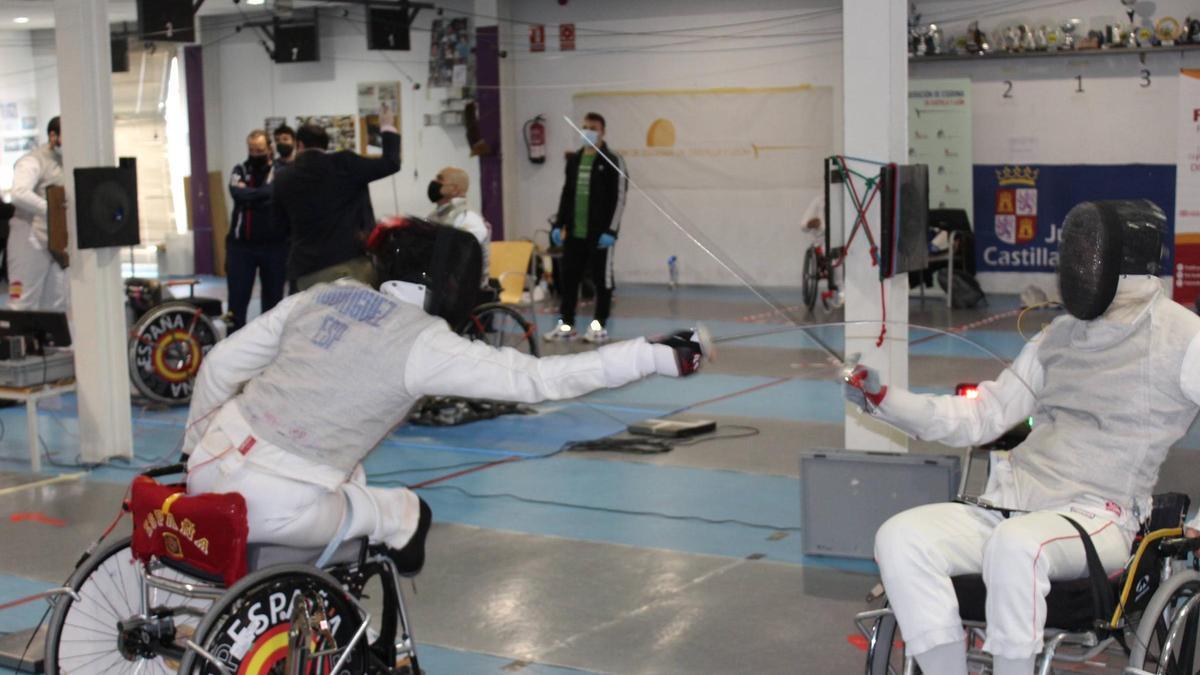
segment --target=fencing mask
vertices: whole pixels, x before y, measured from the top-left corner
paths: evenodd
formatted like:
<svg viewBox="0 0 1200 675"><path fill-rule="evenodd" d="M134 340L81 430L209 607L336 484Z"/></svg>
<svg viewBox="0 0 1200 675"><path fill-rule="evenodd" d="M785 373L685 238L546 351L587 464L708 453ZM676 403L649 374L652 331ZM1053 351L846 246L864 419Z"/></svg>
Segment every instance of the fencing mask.
<svg viewBox="0 0 1200 675"><path fill-rule="evenodd" d="M1121 275L1155 275L1159 273L1166 219L1163 211L1149 199L1112 201L1084 202L1073 207L1064 220L1059 245L1058 282L1063 304L1070 314L1081 320L1090 320L1104 314L1114 298Z"/></svg>
<svg viewBox="0 0 1200 675"><path fill-rule="evenodd" d="M469 232L411 217L392 219L379 223L368 239L367 246L375 268L377 282L397 281L420 285L425 288L424 310L444 319L456 330L467 318L476 301L480 284L482 253L478 241Z"/></svg>

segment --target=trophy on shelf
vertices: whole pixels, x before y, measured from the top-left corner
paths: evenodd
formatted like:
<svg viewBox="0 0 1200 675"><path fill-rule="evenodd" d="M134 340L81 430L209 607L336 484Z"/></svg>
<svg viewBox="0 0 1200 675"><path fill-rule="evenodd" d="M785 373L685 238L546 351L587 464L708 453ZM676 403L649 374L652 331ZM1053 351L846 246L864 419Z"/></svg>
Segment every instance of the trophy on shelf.
<svg viewBox="0 0 1200 675"><path fill-rule="evenodd" d="M1144 25L1139 27L1133 32L1135 36L1137 46L1144 47L1154 46L1156 42L1155 30L1150 26Z"/></svg>
<svg viewBox="0 0 1200 675"><path fill-rule="evenodd" d="M1072 50L1076 48L1077 39L1076 34L1082 24L1081 19L1069 19L1062 22L1059 26L1061 33L1061 48L1067 50Z"/></svg>
<svg viewBox="0 0 1200 675"><path fill-rule="evenodd" d="M968 25L966 39L966 51L973 54L985 54L992 51L992 47L983 31L979 27L978 21L973 21Z"/></svg>
<svg viewBox="0 0 1200 675"><path fill-rule="evenodd" d="M940 27L935 24L928 24L925 38L925 54L942 55L945 51L944 34Z"/></svg>
<svg viewBox="0 0 1200 675"><path fill-rule="evenodd" d="M1183 30L1182 41L1191 44L1200 44L1200 18L1188 17L1183 26Z"/></svg>
<svg viewBox="0 0 1200 675"><path fill-rule="evenodd" d="M1050 36L1051 28L1046 25L1040 25L1034 32L1034 40L1037 51L1045 51L1053 49L1050 43Z"/></svg>
<svg viewBox="0 0 1200 675"><path fill-rule="evenodd" d="M1033 51L1037 49L1037 44L1032 30L1028 25L1022 24L1017 27L1018 35L1018 43L1020 51Z"/></svg>
<svg viewBox="0 0 1200 675"><path fill-rule="evenodd" d="M1181 37L1183 31L1183 27L1178 20L1170 16L1166 16L1158 20L1155 25L1155 34L1160 44L1167 47L1174 46Z"/></svg>

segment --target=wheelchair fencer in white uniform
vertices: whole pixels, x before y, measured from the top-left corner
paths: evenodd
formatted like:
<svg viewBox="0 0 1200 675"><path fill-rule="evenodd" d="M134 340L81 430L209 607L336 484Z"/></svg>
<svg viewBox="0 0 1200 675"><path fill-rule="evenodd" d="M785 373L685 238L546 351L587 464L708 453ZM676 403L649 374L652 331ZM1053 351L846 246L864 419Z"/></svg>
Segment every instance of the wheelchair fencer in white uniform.
<svg viewBox="0 0 1200 675"><path fill-rule="evenodd" d="M994 380L980 384L978 398L916 394L882 384L875 369L860 364L846 379L846 398L868 413L920 439L964 447L989 442L1028 417L1034 418L1029 437L1005 457L995 456L982 502L1017 513L958 503L926 505L903 512L886 521L876 536L875 553L889 602L904 635L907 650L928 675L966 674L965 635L951 576L981 573L987 588L985 651L992 653L995 675L1029 675L1042 648L1050 581L1087 577L1088 567L1078 531L1059 514L1067 515L1086 529L1107 572L1121 570L1141 520L1149 515L1152 490L1170 446L1185 435L1200 407L1200 317L1169 299L1158 277L1165 217L1155 204L1142 200L1077 204L1064 221L1057 278L1067 316L1060 316L1026 345L1014 363Z"/></svg>
<svg viewBox="0 0 1200 675"><path fill-rule="evenodd" d="M380 224L368 243L381 285L378 290L350 280L322 285L291 297L216 346L203 361L192 402L187 439L189 493L239 492L246 498L250 542L322 547L344 526L346 537L365 537L400 554L396 561L402 573L420 569L429 517L427 507L408 489L367 487L361 462L424 395L455 395L526 402L575 397L600 388L620 386L651 374L687 375L699 368L701 345L684 331L653 343L641 338L612 344L591 352L538 359L510 349L498 349L459 336L449 327L460 325L475 301L480 273L480 248L473 236L464 231L411 218Z"/></svg>

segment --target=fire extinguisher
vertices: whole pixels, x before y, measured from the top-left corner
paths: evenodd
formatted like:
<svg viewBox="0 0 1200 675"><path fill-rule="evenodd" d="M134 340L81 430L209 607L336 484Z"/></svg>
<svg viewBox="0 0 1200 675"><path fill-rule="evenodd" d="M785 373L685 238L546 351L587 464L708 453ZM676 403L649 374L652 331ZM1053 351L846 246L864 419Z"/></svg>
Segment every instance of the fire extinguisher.
<svg viewBox="0 0 1200 675"><path fill-rule="evenodd" d="M541 164L545 162L546 154L546 130L544 122L544 116L539 115L524 124L523 132L528 158L533 164Z"/></svg>

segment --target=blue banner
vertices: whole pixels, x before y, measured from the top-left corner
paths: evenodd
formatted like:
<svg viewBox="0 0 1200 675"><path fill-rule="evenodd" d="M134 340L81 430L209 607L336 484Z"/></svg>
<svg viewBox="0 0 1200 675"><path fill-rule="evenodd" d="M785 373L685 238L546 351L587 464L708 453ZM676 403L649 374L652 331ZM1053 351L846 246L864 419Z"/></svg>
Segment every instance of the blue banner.
<svg viewBox="0 0 1200 675"><path fill-rule="evenodd" d="M974 224L978 272L1006 271L1054 272L1057 264L1057 249L1061 224L1068 211L1082 201L1144 198L1155 202L1167 215L1167 230L1163 239L1168 253L1162 269L1169 271L1173 269L1175 165L978 165L974 165Z"/></svg>

